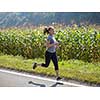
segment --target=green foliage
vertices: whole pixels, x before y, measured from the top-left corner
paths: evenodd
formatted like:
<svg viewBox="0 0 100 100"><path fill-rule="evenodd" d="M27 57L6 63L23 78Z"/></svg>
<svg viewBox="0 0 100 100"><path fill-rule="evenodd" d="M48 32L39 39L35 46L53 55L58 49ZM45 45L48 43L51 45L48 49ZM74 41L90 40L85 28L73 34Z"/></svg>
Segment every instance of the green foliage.
<svg viewBox="0 0 100 100"><path fill-rule="evenodd" d="M58 41L60 41L60 44L58 50L57 48L57 53L59 57L60 60L62 60L77 59L82 60L90 62L95 61L100 61L100 31L90 27L77 27L76 25L73 27L67 27L63 29L57 29L56 28L57 32L55 36ZM42 58L44 57L44 53L46 49L45 44L46 38L47 36L43 34L41 28L31 29L24 29L14 28L12 29L2 30L0 33L0 52L2 52L5 54L10 54L15 56L16 55L22 55L23 57L30 58Z"/></svg>
<svg viewBox="0 0 100 100"><path fill-rule="evenodd" d="M73 28L69 27L65 28L67 29L61 31L61 29L56 36L56 38L60 41L61 41L60 49L58 53L61 59L65 59L63 60L70 59L77 59L91 62L92 61L100 61L100 31L96 30L92 29L94 28L88 27L82 27L78 28L77 26Z"/></svg>

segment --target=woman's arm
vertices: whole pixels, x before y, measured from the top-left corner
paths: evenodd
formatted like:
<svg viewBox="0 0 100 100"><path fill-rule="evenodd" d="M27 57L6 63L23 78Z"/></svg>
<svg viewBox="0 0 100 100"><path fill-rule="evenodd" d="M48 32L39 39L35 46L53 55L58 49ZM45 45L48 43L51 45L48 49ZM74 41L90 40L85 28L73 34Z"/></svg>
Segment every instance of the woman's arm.
<svg viewBox="0 0 100 100"><path fill-rule="evenodd" d="M53 46L58 46L59 43L57 42L58 43L54 43L50 44L50 41L46 41L46 47L49 48Z"/></svg>

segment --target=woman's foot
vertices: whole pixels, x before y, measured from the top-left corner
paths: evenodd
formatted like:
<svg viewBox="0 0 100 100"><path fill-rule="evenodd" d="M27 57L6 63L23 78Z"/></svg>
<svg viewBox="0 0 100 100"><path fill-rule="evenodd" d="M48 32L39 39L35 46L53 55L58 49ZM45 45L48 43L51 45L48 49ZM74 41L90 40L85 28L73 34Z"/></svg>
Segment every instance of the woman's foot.
<svg viewBox="0 0 100 100"><path fill-rule="evenodd" d="M32 66L34 70L37 66L37 63L33 63L33 66Z"/></svg>
<svg viewBox="0 0 100 100"><path fill-rule="evenodd" d="M62 79L61 77L57 77L56 80L58 81Z"/></svg>

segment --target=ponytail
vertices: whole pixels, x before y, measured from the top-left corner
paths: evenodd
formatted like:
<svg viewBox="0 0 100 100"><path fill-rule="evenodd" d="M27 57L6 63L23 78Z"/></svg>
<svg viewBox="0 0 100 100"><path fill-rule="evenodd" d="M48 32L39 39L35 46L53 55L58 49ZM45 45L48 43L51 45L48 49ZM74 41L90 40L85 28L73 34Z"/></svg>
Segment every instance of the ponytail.
<svg viewBox="0 0 100 100"><path fill-rule="evenodd" d="M42 33L46 34L47 33L48 34L49 33L48 28L49 27L45 27L44 30L44 32Z"/></svg>

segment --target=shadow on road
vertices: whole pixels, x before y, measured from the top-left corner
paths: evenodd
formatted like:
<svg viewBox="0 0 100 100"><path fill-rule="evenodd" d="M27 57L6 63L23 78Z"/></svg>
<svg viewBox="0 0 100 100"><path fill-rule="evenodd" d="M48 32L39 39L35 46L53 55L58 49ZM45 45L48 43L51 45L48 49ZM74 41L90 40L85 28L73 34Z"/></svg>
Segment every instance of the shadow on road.
<svg viewBox="0 0 100 100"><path fill-rule="evenodd" d="M31 84L42 87L46 87L46 85L37 83L35 83L31 81L27 82L30 84Z"/></svg>
<svg viewBox="0 0 100 100"><path fill-rule="evenodd" d="M28 84L32 84L33 85L42 87L46 87L46 85L45 84L35 83L36 82L29 81ZM48 87L56 87L58 85L65 85L63 83L57 82L56 83Z"/></svg>

